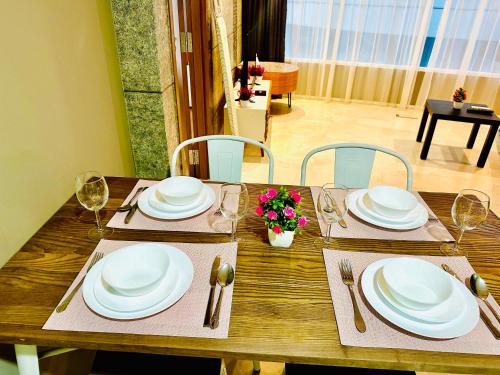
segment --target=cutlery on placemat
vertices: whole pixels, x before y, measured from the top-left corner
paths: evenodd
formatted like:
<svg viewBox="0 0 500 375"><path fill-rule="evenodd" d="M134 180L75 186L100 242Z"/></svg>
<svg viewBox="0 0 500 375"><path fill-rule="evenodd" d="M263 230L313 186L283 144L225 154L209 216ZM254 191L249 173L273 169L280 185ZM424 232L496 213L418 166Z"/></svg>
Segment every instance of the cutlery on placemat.
<svg viewBox="0 0 500 375"><path fill-rule="evenodd" d="M137 198L134 203L131 204L132 206L128 213L127 214L124 220L124 223L127 224L129 223L136 211L138 207L138 200L140 193L139 195L138 193ZM140 188L142 189L141 192L146 189L147 188Z"/></svg>
<svg viewBox="0 0 500 375"><path fill-rule="evenodd" d="M358 331L362 333L366 331L366 326L357 304L353 288L354 283L354 279L351 265L348 259L344 259L339 262L339 269L341 274L342 282L347 286L349 290L354 312L355 325Z"/></svg>
<svg viewBox="0 0 500 375"><path fill-rule="evenodd" d="M327 192L326 193L326 197L327 197L329 201L329 206L330 204L336 214L340 219L339 218L338 223L341 227L346 228L347 228L347 224L342 216L342 214L335 200L331 194Z"/></svg>
<svg viewBox="0 0 500 375"><path fill-rule="evenodd" d="M484 301L487 306L493 314L500 324L500 317L497 311L493 307L487 299L490 294L488 287L485 281L475 272L470 278L470 288L474 295L478 298Z"/></svg>
<svg viewBox="0 0 500 375"><path fill-rule="evenodd" d="M219 324L219 320L220 312L221 307L224 288L232 283L234 279L234 270L232 266L228 263L224 263L219 269L217 277L217 282L221 288L217 302L216 307L210 322L210 327L213 329L217 328Z"/></svg>
<svg viewBox="0 0 500 375"><path fill-rule="evenodd" d="M490 330L496 339L500 339L500 330L496 328L490 319L481 307L482 306L478 306L479 308L480 315L482 319L486 325ZM441 267L448 273L455 278L463 283L467 286L458 276L454 270L449 266L446 264L442 264ZM474 295L474 293L470 292Z"/></svg>
<svg viewBox="0 0 500 375"><path fill-rule="evenodd" d="M67 307L78 290L79 290L83 283L86 276L89 271L97 262L103 258L104 254L101 252L96 252L93 257L87 269L85 274L80 281L72 290L66 298L62 301L60 305L57 306L56 311L58 313L63 312Z"/></svg>
<svg viewBox="0 0 500 375"><path fill-rule="evenodd" d="M138 188L132 198L130 199L128 203L119 207L118 207L117 211L120 212L124 212L129 211L132 209L132 205L134 201L138 196L140 193L144 191L147 187L142 187Z"/></svg>
<svg viewBox="0 0 500 375"><path fill-rule="evenodd" d="M213 215L217 216L221 216L223 215L221 209L222 202L224 199L226 195L227 191L224 191L224 195L223 195L222 199L218 208L214 213Z"/></svg>
<svg viewBox="0 0 500 375"><path fill-rule="evenodd" d="M203 326L206 327L210 326L210 319L212 315L213 303L216 285L217 285L217 278L221 260L221 258L219 255L214 258L210 275L209 283L211 287L210 290L209 297L206 310Z"/></svg>

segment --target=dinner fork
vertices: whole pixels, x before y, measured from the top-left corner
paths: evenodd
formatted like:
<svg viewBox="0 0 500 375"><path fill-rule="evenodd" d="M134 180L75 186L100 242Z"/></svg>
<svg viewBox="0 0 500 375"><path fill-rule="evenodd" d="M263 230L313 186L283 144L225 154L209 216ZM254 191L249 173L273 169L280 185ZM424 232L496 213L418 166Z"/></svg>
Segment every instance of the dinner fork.
<svg viewBox="0 0 500 375"><path fill-rule="evenodd" d="M103 258L104 254L101 252L96 252L93 257L87 269L85 274L80 281L72 290L67 297L63 300L59 306L57 306L56 311L58 313L65 311L67 307L78 290L80 289L87 274L90 270L97 262Z"/></svg>
<svg viewBox="0 0 500 375"><path fill-rule="evenodd" d="M358 331L362 333L366 331L366 326L357 304L353 288L354 282L353 274L351 265L348 259L342 259L339 263L339 268L341 276L343 283L347 286L349 290L354 312L355 325Z"/></svg>
<svg viewBox="0 0 500 375"><path fill-rule="evenodd" d="M226 194L226 191L224 191L224 195L218 208L213 214L215 216L221 216L223 215L221 210L221 206Z"/></svg>

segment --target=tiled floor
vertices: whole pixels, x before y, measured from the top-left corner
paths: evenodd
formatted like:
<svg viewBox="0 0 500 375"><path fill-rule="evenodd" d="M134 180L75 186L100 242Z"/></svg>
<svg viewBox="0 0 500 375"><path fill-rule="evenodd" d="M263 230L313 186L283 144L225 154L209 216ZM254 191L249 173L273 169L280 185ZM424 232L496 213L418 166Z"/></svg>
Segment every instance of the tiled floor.
<svg viewBox="0 0 500 375"><path fill-rule="evenodd" d="M413 189L421 191L438 191L455 193L464 188L480 189L490 195L493 211L500 215L500 136L496 139L487 162L485 168L477 168L476 163L489 126L482 126L472 151L465 148L472 125L464 123L439 121L434 136L427 160L419 160L422 144L415 141L421 117L421 110L412 109L408 110L377 105L303 99L294 98L291 111L287 110L286 99L272 101L272 129L270 133L270 144L275 160L274 183L279 184L298 184L300 179L300 168L304 155L313 148L331 143L355 142L377 144L400 152L409 159L413 167ZM376 156L371 185L383 183L405 187L405 174L403 165L399 161L387 156ZM320 185L333 179L333 152L314 156L309 162L306 185ZM267 162L258 157L257 151L249 150L245 159L243 174L243 181L267 182Z"/></svg>

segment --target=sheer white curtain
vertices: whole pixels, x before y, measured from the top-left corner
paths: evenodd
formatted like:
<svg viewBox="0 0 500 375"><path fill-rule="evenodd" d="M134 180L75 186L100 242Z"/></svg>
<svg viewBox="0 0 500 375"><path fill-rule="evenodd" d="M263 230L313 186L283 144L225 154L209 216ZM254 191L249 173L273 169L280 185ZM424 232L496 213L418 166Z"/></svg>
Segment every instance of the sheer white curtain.
<svg viewBox="0 0 500 375"><path fill-rule="evenodd" d="M297 94L330 99L358 100L399 104L403 106L410 104L421 104L428 96L450 98L455 86L469 86L469 92L481 90L481 97L491 96L488 104L495 100L498 83L494 73L499 71L498 19L500 0L288 0L285 56L287 60L300 66Z"/></svg>
<svg viewBox="0 0 500 375"><path fill-rule="evenodd" d="M441 19L434 46L429 60L428 69L423 70L423 77L421 85L418 89L417 105L423 105L427 97L449 98L452 91L457 87L464 87L469 93L467 100L490 105L500 104L500 0L456 0L445 2Z"/></svg>

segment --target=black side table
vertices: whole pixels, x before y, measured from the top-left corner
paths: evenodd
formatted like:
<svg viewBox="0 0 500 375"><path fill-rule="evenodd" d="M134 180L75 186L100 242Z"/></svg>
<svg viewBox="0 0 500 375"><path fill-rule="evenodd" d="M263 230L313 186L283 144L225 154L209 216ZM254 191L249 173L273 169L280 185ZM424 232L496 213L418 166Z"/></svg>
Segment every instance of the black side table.
<svg viewBox="0 0 500 375"><path fill-rule="evenodd" d="M429 113L431 115L431 119L420 155L421 160L426 160L432 140L433 135L436 127L437 121L441 119L451 121L466 122L474 124L467 143L467 148L472 149L480 127L480 125L490 125L489 131L482 149L477 163L477 167L484 167L494 140L499 128L500 120L495 113L489 114L485 114L474 112L467 112L467 108L471 106L487 106L483 104L465 103L462 109L454 109L451 101L428 99L426 102L419 129L416 140L421 143L423 137Z"/></svg>

